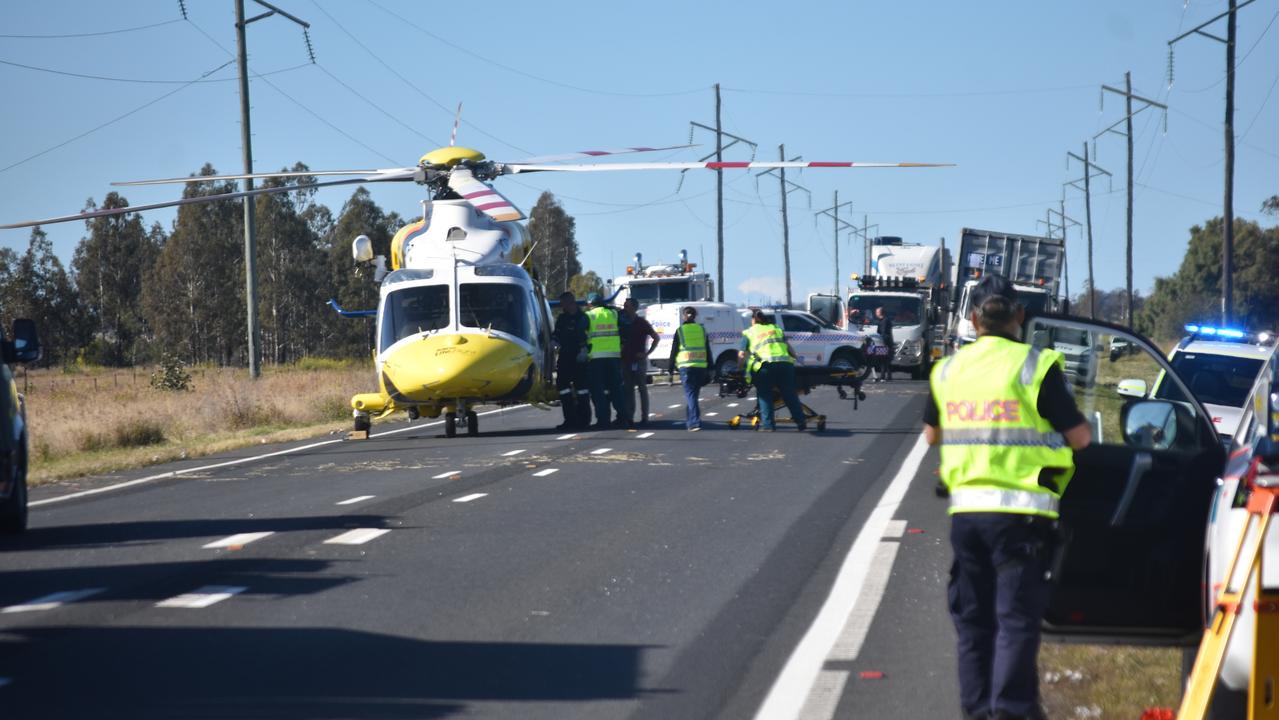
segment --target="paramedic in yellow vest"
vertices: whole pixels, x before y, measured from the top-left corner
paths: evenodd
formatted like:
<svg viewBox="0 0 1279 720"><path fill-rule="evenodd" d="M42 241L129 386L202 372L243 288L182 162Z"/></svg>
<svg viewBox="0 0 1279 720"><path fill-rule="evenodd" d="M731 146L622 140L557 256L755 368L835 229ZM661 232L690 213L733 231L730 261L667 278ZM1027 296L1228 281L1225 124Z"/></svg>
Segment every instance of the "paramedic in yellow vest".
<svg viewBox="0 0 1279 720"><path fill-rule="evenodd" d="M630 426L625 417L625 409L623 401L621 367L621 341L618 312L613 307L608 307L605 300L597 293L590 293L587 299L592 307L586 314L588 322L588 373L591 395L596 415L595 429L605 430L611 428L609 404L615 409L617 422L621 427Z"/></svg>
<svg viewBox="0 0 1279 720"><path fill-rule="evenodd" d="M1051 593L1048 578L1054 547L1059 500L1074 472L1073 452L1091 443L1091 429L1075 404L1065 381L1063 355L1055 350L1034 348L1019 341L1025 314L1010 283L1003 277L985 276L973 290L971 320L977 331L977 340L934 366L931 375L931 396L924 413L924 432L929 445L941 445L941 476L950 493L951 541L954 557L948 588L949 606L958 637L958 667L961 707L964 718L1044 718L1038 695L1037 657L1041 622Z"/></svg>
<svg viewBox="0 0 1279 720"><path fill-rule="evenodd" d="M774 393L780 394L799 430L806 430L805 414L796 392L795 361L793 350L785 340L783 331L774 324L774 315L755 308L752 315L752 326L742 333L743 338L739 347L739 366L744 368L755 386L760 422L759 431L775 432L774 409Z"/></svg>
<svg viewBox="0 0 1279 720"><path fill-rule="evenodd" d="M709 340L705 327L696 322L697 310L693 307L684 307L681 313L682 323L675 333L671 348L670 367L678 370L686 401L686 429L691 432L701 430L701 421L699 396L700 388L706 384L709 364Z"/></svg>

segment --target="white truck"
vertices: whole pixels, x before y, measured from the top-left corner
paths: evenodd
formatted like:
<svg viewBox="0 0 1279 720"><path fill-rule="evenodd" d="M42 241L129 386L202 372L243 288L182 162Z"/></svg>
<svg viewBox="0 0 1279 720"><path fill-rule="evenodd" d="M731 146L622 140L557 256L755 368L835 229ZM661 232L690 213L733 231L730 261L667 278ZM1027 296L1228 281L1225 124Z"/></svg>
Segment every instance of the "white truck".
<svg viewBox="0 0 1279 720"><path fill-rule="evenodd" d="M642 309L652 304L714 300L714 283L708 273L696 271L696 264L688 262L686 251L681 250L677 264L657 264L645 266L641 253L636 253L632 264L627 266L626 274L609 281L612 290L617 292L613 303L620 307L627 299L634 298Z"/></svg>
<svg viewBox="0 0 1279 720"><path fill-rule="evenodd" d="M1020 302L1029 316L1056 311L1059 284L1064 264L1065 247L1062 239L1021 235L964 228L961 233L951 308L950 336L957 346L972 342L977 336L969 318L972 311L970 299L971 292L982 276L993 274L1007 277L1014 285Z"/></svg>
<svg viewBox="0 0 1279 720"><path fill-rule="evenodd" d="M880 307L893 323L894 355L891 362L894 368L908 371L914 379L925 379L933 359L940 356L945 325L945 291L949 277L950 255L944 247L903 242L899 237L877 237L871 249L871 276L854 276L861 288L848 296L849 322L862 327L874 326L877 322L876 311Z"/></svg>

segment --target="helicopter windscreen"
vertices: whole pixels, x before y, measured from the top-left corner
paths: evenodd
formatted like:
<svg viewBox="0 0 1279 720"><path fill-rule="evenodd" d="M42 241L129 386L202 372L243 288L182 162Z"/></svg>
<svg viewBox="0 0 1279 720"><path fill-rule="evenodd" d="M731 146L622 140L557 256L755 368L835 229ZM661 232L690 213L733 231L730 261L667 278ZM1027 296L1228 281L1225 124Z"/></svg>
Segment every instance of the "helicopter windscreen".
<svg viewBox="0 0 1279 720"><path fill-rule="evenodd" d="M449 288L446 284L405 288L388 294L384 306L379 349L384 350L397 341L415 334L443 328L449 326Z"/></svg>
<svg viewBox="0 0 1279 720"><path fill-rule="evenodd" d="M508 283L462 283L460 287L459 305L460 311L460 324L465 327L490 329L510 334L529 342L533 339L533 323L527 298L527 291L520 285Z"/></svg>

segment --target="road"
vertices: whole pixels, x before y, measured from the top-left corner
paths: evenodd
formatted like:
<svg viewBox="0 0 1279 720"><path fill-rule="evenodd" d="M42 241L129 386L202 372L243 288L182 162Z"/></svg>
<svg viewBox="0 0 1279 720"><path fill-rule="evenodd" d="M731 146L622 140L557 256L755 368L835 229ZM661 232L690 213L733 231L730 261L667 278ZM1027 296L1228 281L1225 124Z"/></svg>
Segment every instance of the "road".
<svg viewBox="0 0 1279 720"><path fill-rule="evenodd" d="M33 491L32 528L21 538L0 540L0 718L427 718L452 716L534 718L940 717L955 715L953 640L943 593L947 559L944 506L931 494L937 458L918 443L924 383L868 385L869 398L857 410L824 387L808 399L830 419L825 433L730 431L724 422L751 401L708 397L703 406L708 426L701 434L683 431L680 389L654 385L650 428L564 435L549 429L560 415L521 407L483 415L480 436L445 439L438 423L378 425L366 441L325 441L261 448Z"/></svg>

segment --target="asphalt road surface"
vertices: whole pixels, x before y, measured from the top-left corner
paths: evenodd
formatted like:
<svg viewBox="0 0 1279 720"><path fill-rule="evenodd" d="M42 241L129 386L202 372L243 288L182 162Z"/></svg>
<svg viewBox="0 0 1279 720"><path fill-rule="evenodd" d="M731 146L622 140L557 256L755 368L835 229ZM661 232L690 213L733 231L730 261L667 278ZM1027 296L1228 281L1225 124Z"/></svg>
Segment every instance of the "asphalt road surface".
<svg viewBox="0 0 1279 720"><path fill-rule="evenodd" d="M0 718L551 718L956 717L953 641L943 593L948 557L944 505L932 495L937 459L918 442L924 383L870 385L859 410L822 387L806 399L829 418L825 433L730 431L725 421L754 402L704 393L705 431L685 432L680 388L653 386L649 428L565 435L549 429L561 416L525 407L484 414L479 437L444 438L439 423L375 425L372 439L272 446L34 490L31 529L20 538L0 539Z"/></svg>

